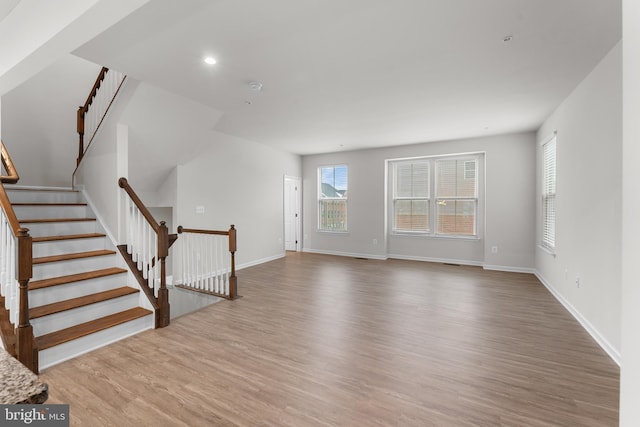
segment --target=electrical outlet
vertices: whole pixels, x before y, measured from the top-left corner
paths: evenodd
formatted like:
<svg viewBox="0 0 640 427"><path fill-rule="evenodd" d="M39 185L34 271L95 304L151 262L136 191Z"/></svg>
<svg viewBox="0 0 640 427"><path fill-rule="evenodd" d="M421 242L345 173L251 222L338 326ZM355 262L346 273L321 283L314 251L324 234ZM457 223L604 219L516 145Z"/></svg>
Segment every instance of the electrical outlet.
<svg viewBox="0 0 640 427"><path fill-rule="evenodd" d="M205 212L205 207L203 206L196 206L195 210L196 214L204 214Z"/></svg>
<svg viewBox="0 0 640 427"><path fill-rule="evenodd" d="M577 276L575 281L577 288L580 288L580 278L578 277Z"/></svg>
<svg viewBox="0 0 640 427"><path fill-rule="evenodd" d="M491 249L491 253L493 254L497 254L498 252L498 247L496 246L492 246Z"/></svg>
<svg viewBox="0 0 640 427"><path fill-rule="evenodd" d="M378 244L378 240L374 238L373 241L373 245L377 245Z"/></svg>

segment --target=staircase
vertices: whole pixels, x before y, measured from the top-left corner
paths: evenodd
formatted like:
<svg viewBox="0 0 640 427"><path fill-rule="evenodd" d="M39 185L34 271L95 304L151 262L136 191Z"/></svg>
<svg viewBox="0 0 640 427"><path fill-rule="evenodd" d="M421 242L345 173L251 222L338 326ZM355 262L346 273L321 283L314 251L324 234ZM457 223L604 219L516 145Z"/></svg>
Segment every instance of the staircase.
<svg viewBox="0 0 640 427"><path fill-rule="evenodd" d="M147 329L154 328L154 313L142 306L148 306L145 296L140 294L138 287L127 286L128 276L123 260L83 199L81 193L69 190L11 188L7 185L7 193L21 226L29 229L29 233L33 238L33 276L29 284L29 315L39 353L39 365L42 369Z"/></svg>

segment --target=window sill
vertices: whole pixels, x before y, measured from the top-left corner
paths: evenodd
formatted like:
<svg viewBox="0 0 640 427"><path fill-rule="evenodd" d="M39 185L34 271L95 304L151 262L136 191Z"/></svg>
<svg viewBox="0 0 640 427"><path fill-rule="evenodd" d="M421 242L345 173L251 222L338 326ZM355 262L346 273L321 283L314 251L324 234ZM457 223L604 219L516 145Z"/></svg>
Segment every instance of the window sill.
<svg viewBox="0 0 640 427"><path fill-rule="evenodd" d="M481 240L481 236L453 235L432 234L426 233L410 233L396 232L392 232L391 235L393 237L405 237L418 238L437 239L456 240L477 241Z"/></svg>
<svg viewBox="0 0 640 427"><path fill-rule="evenodd" d="M538 248L544 252L545 252L550 255L554 257L554 258L556 257L556 253L555 250L552 250L542 245L538 245Z"/></svg>
<svg viewBox="0 0 640 427"><path fill-rule="evenodd" d="M317 233L328 234L344 235L348 235L349 233L349 231L345 231L329 230L316 230Z"/></svg>

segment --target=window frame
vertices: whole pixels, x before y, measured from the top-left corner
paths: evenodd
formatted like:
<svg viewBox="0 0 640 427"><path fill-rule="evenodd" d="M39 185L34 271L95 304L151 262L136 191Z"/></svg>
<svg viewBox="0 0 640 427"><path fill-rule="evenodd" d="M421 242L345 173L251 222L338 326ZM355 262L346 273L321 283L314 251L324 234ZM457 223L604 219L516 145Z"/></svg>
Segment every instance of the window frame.
<svg viewBox="0 0 640 427"><path fill-rule="evenodd" d="M387 160L388 165L389 197L389 230L391 235L398 236L415 236L433 238L445 238L475 240L480 239L482 232L481 227L482 215L481 208L482 204L481 177L484 161L484 153L480 152L420 157ZM429 162L429 197L424 199L428 200L428 231L398 229L396 222L396 201L410 199L397 197L395 192L397 183L397 164ZM464 180L470 179L467 173L466 163L471 161L475 163L475 197L453 197L439 196L437 192L437 178L436 163L440 160L456 160L464 162L462 168L462 176ZM449 233L438 232L439 227L437 215L439 200L472 201L474 208L474 215L473 234Z"/></svg>
<svg viewBox="0 0 640 427"><path fill-rule="evenodd" d="M542 145L542 177L541 200L541 228L540 243L541 247L552 254L555 254L556 244L557 191L557 136L555 133L552 137L546 140ZM553 204L552 210L549 212L549 203Z"/></svg>
<svg viewBox="0 0 640 427"><path fill-rule="evenodd" d="M349 169L347 164L336 164L334 165L328 165L318 166L317 171L317 231L325 233L348 233L348 206ZM323 180L322 175L322 170L332 168L334 169L334 178L333 187L335 190L335 168L345 168L345 180L346 188L343 196L335 197L330 197L324 196L322 189ZM336 228L327 228L327 224L323 224L323 203L328 201L337 201L344 202L344 225L342 229Z"/></svg>

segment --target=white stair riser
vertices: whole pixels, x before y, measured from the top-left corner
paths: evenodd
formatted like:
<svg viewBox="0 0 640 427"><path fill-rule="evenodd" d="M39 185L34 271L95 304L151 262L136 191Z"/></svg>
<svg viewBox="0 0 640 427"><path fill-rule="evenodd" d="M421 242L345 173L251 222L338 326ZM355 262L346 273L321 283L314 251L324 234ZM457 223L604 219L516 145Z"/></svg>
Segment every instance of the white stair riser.
<svg viewBox="0 0 640 427"><path fill-rule="evenodd" d="M36 337L100 318L133 308L138 306L138 293L136 293L82 307L30 320Z"/></svg>
<svg viewBox="0 0 640 427"><path fill-rule="evenodd" d="M37 237L56 236L74 234L84 234L98 232L102 232L101 228L97 222L98 221L77 221L73 222L40 223L21 223L21 226L29 229L29 234L33 237Z"/></svg>
<svg viewBox="0 0 640 427"><path fill-rule="evenodd" d="M96 270L112 267L118 265L118 261L119 254L108 255L65 261L37 264L33 264L33 275L32 280L38 280L67 275L86 272Z"/></svg>
<svg viewBox="0 0 640 427"><path fill-rule="evenodd" d="M120 287L127 285L127 274L123 273L114 275L64 284L35 290L29 291L29 304L31 308L64 300L83 296Z"/></svg>
<svg viewBox="0 0 640 427"><path fill-rule="evenodd" d="M92 215L89 209L85 206L14 206L13 208L17 218L20 220L38 218L82 218L91 217Z"/></svg>
<svg viewBox="0 0 640 427"><path fill-rule="evenodd" d="M154 325L154 315L149 315L84 337L47 349L39 352L39 366L41 371L49 367L88 352L120 340L129 336L134 335L148 329L152 329Z"/></svg>
<svg viewBox="0 0 640 427"><path fill-rule="evenodd" d="M89 251L106 249L111 250L115 250L112 244L104 237L97 237L93 238L88 238L65 240L42 242L33 242L33 258L48 256Z"/></svg>
<svg viewBox="0 0 640 427"><path fill-rule="evenodd" d="M21 190L7 189L7 193L10 201L13 203L83 203L81 192L65 191L53 191Z"/></svg>

